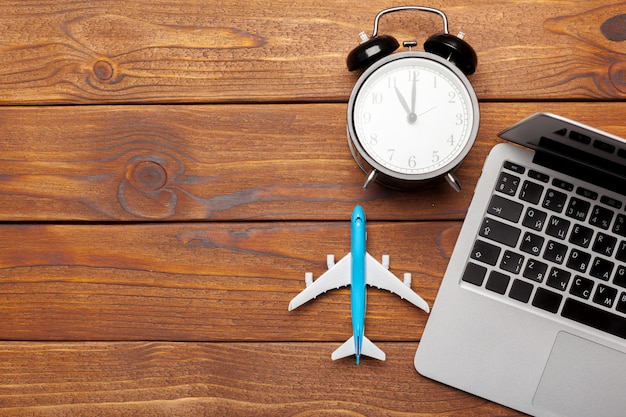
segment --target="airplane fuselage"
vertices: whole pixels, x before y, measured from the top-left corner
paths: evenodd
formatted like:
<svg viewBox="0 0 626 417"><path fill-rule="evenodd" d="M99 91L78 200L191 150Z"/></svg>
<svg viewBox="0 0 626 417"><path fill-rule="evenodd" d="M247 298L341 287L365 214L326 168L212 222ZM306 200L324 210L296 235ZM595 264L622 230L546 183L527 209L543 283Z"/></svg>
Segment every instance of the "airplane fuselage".
<svg viewBox="0 0 626 417"><path fill-rule="evenodd" d="M364 325L366 310L366 279L365 275L366 237L366 221L363 209L358 205L353 212L351 220L351 249L352 257L351 280L351 309L353 332L357 364L359 363L361 354L364 331Z"/></svg>

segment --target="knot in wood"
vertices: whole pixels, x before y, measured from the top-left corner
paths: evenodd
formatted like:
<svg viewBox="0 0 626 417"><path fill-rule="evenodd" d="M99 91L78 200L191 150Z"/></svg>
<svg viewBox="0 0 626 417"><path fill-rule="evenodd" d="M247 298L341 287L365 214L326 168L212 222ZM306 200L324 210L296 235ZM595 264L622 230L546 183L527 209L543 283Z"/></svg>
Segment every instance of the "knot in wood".
<svg viewBox="0 0 626 417"><path fill-rule="evenodd" d="M157 191L166 185L167 181L167 170L160 164L153 161L142 161L133 166L131 173L130 180L137 189L145 191Z"/></svg>
<svg viewBox="0 0 626 417"><path fill-rule="evenodd" d="M113 65L109 62L105 60L98 60L94 65L93 69L94 73L99 80L104 81L108 81L113 77L114 71Z"/></svg>
<svg viewBox="0 0 626 417"><path fill-rule="evenodd" d="M616 62L610 66L609 71L609 78L613 86L622 93L626 93L626 62Z"/></svg>
<svg viewBox="0 0 626 417"><path fill-rule="evenodd" d="M621 14L612 17L606 20L601 26L601 32L608 40L617 42L626 40L626 14Z"/></svg>

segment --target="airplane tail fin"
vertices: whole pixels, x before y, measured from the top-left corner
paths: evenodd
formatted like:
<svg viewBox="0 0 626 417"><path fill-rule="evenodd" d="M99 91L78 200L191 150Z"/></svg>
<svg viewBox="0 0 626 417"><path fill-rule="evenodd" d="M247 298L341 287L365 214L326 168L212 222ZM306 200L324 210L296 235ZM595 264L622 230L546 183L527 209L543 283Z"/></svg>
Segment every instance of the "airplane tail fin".
<svg viewBox="0 0 626 417"><path fill-rule="evenodd" d="M367 337L363 336L360 352L357 352L358 347L353 335L343 344L333 352L331 358L334 360L340 359L348 356L355 355L357 356L357 364L359 364L361 355L363 355L384 361L386 357L385 353L372 342Z"/></svg>

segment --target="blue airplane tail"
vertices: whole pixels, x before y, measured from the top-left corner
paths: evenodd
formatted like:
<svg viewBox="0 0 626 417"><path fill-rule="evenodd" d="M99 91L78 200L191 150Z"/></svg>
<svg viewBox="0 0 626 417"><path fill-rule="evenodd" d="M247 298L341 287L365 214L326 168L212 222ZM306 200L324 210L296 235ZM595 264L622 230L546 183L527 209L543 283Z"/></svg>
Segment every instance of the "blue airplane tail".
<svg viewBox="0 0 626 417"><path fill-rule="evenodd" d="M333 352L331 358L335 360L353 355L357 355L357 366L360 362L360 356L363 355L384 361L386 357L385 353L366 337L362 336L362 342L360 352L357 352L358 348L357 344L355 342L354 336L352 336L343 344Z"/></svg>

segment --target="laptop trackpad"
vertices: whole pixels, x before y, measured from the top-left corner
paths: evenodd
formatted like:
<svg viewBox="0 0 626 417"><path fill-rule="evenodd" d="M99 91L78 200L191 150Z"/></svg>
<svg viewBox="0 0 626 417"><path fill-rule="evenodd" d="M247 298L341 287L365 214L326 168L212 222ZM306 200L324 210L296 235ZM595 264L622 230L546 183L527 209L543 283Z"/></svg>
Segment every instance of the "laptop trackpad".
<svg viewBox="0 0 626 417"><path fill-rule="evenodd" d="M566 416L577 417L600 416L623 416L626 409L626 395L624 395L624 384L626 380L626 354L573 335L565 332L560 332L557 337L533 400L535 405Z"/></svg>

